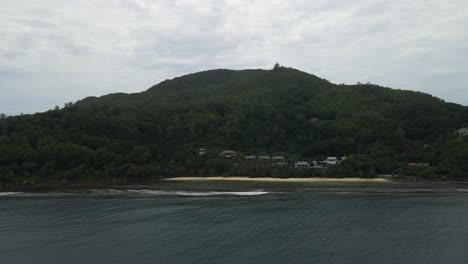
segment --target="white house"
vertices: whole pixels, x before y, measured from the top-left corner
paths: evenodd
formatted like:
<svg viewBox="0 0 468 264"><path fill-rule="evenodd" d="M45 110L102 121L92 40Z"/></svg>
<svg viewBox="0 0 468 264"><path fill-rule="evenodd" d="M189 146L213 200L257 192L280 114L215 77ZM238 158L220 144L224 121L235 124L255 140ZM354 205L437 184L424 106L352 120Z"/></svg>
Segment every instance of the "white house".
<svg viewBox="0 0 468 264"><path fill-rule="evenodd" d="M271 160L271 157L269 156L264 156L266 155L262 156L259 156L259 159L262 160Z"/></svg>
<svg viewBox="0 0 468 264"><path fill-rule="evenodd" d="M198 154L201 155L206 155L206 149L204 148L200 148Z"/></svg>
<svg viewBox="0 0 468 264"><path fill-rule="evenodd" d="M271 159L274 161L284 161L285 159L285 157L283 156L273 156Z"/></svg>
<svg viewBox="0 0 468 264"><path fill-rule="evenodd" d="M295 163L294 166L296 168L310 168L310 163L305 161L299 161Z"/></svg>
<svg viewBox="0 0 468 264"><path fill-rule="evenodd" d="M235 151L229 150L225 150L223 151L219 154L221 157L228 158L235 158L237 154Z"/></svg>
<svg viewBox="0 0 468 264"><path fill-rule="evenodd" d="M324 162L327 165L334 166L338 164L338 160L337 157L327 157L326 161L325 159Z"/></svg>
<svg viewBox="0 0 468 264"><path fill-rule="evenodd" d="M455 132L460 136L468 136L468 128L462 128L460 129L459 129Z"/></svg>
<svg viewBox="0 0 468 264"><path fill-rule="evenodd" d="M248 155L244 156L244 159L247 160L255 160L256 158L256 156L254 155Z"/></svg>

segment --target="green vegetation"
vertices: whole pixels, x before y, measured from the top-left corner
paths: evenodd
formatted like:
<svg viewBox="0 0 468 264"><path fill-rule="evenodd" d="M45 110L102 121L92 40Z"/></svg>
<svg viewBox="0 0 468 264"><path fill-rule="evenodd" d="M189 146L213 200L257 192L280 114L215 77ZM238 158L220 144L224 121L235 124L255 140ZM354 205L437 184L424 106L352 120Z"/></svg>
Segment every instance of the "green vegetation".
<svg viewBox="0 0 468 264"><path fill-rule="evenodd" d="M0 115L0 183L24 184L41 182L102 181L124 182L130 180L143 180L169 176L196 175L212 175L289 176L355 176L370 177L382 174L412 175L429 180L445 178L459 180L468 175L468 137L458 137L453 131L468 124L468 108L456 104L448 103L425 93L390 89L371 84L336 85L310 74L277 65L273 70L215 70L202 72L164 81L144 92L135 94L113 94L99 98L93 97L43 113L10 117ZM232 149L245 154L260 153L285 155L290 161L303 160L320 160L328 156L349 156L338 168L324 170L296 170L291 168L245 163L241 157L236 160L225 160L216 155L220 150ZM430 163L431 167L414 169L407 166L411 162ZM202 156L198 155L198 148L205 148L212 153Z"/></svg>

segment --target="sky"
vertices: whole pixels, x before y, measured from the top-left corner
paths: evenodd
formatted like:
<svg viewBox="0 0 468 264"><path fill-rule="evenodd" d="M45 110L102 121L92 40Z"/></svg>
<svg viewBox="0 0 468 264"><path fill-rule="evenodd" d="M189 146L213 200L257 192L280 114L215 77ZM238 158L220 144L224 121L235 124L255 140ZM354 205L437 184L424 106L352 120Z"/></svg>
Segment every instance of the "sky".
<svg viewBox="0 0 468 264"><path fill-rule="evenodd" d="M263 1L257 0L86 0L0 0L0 112L11 114L40 112L90 96L97 96L118 92L140 92L161 81L197 71L220 68L236 69L255 68L272 68L275 62L315 74L332 82L350 84L369 82L395 88L426 92L450 102L468 105L468 0L313 0Z"/></svg>

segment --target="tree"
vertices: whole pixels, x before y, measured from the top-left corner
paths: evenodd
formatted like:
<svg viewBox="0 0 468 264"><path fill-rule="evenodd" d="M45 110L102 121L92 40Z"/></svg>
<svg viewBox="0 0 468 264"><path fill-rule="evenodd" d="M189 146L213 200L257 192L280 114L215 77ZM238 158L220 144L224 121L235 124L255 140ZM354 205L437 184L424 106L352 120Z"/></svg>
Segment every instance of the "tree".
<svg viewBox="0 0 468 264"><path fill-rule="evenodd" d="M73 102L69 102L64 104L64 108L68 109L73 107L74 103Z"/></svg>
<svg viewBox="0 0 468 264"><path fill-rule="evenodd" d="M47 161L42 167L39 172L39 176L43 178L44 179L48 179L56 174L56 165L55 161Z"/></svg>

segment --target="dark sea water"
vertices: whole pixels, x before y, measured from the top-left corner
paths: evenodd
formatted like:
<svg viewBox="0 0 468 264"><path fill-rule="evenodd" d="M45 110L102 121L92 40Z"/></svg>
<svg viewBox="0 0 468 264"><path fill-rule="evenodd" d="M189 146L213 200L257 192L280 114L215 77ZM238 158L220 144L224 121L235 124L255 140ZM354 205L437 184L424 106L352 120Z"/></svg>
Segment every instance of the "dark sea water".
<svg viewBox="0 0 468 264"><path fill-rule="evenodd" d="M262 190L246 188L243 190L222 191L194 190L93 190L39 193L0 193L0 263L9 264L42 263L46 264L121 263L360 263L468 263L468 193L464 190L450 190L363 188L303 188Z"/></svg>

